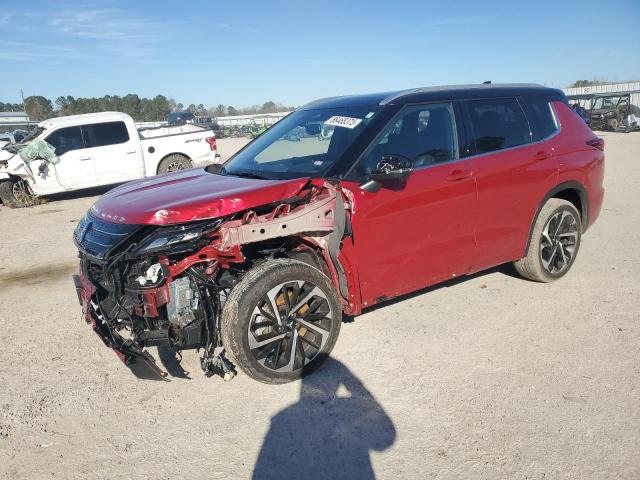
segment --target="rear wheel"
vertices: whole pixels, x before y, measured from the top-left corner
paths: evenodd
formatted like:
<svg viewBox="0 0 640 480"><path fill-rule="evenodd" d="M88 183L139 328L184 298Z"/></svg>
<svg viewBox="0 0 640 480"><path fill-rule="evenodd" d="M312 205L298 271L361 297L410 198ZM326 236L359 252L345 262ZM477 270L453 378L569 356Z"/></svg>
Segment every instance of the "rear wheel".
<svg viewBox="0 0 640 480"><path fill-rule="evenodd" d="M613 119L608 120L608 125L611 130L617 130L619 126L619 123L617 119L613 118Z"/></svg>
<svg viewBox="0 0 640 480"><path fill-rule="evenodd" d="M165 173L178 171L191 168L193 167L192 161L183 155L177 154L171 154L162 160L158 168L158 173Z"/></svg>
<svg viewBox="0 0 640 480"><path fill-rule="evenodd" d="M247 375L261 382L275 384L293 381L311 372L321 365L333 348L340 330L342 314L339 302L332 282L321 272L308 264L288 259L280 259L267 262L249 271L230 293L223 310L221 326L221 332L223 344L234 361Z"/></svg>
<svg viewBox="0 0 640 480"><path fill-rule="evenodd" d="M13 178L9 180L0 182L0 200L2 200L3 204L11 208L19 208L32 206L40 203L39 199L32 191L27 182L23 179L17 179Z"/></svg>
<svg viewBox="0 0 640 480"><path fill-rule="evenodd" d="M543 206L533 227L526 256L514 263L515 268L523 277L540 282L551 282L565 275L573 265L579 249L582 229L580 214L573 204L565 200L552 198Z"/></svg>

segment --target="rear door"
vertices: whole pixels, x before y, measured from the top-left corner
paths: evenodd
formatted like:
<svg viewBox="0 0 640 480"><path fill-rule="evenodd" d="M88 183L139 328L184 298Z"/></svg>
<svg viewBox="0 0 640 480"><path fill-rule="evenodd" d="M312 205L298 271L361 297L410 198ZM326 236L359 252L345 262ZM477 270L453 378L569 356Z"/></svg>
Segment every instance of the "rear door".
<svg viewBox="0 0 640 480"><path fill-rule="evenodd" d="M87 150L81 126L72 126L55 129L42 138L54 147L60 162L54 165L55 177L49 166L45 178L38 180L38 183L49 182L56 182L66 189L72 189L89 187L97 185L97 177L92 156Z"/></svg>
<svg viewBox="0 0 640 480"><path fill-rule="evenodd" d="M448 102L408 106L403 108L359 161L349 175L352 181L342 184L353 193L354 201L352 227L363 302L368 305L468 272L475 252L475 244L472 226L476 200L474 174L465 160L460 160L458 155L457 134L453 105ZM414 170L406 182L387 183L377 192L364 191L359 187L385 154L401 155L412 162Z"/></svg>
<svg viewBox="0 0 640 480"><path fill-rule="evenodd" d="M83 130L88 147L87 152L93 159L97 174L99 185L106 185L123 182L143 177L140 147L140 140L136 137L132 138L124 121L111 121L84 125Z"/></svg>
<svg viewBox="0 0 640 480"><path fill-rule="evenodd" d="M554 114L548 101L534 99L499 98L463 101L471 134L471 143L467 147L470 154L469 160L475 173L478 193L477 213L473 222L478 249L472 270L479 270L523 257L533 216L544 195L556 184L558 173L552 138L558 129ZM524 107L528 110L530 122L525 115Z"/></svg>

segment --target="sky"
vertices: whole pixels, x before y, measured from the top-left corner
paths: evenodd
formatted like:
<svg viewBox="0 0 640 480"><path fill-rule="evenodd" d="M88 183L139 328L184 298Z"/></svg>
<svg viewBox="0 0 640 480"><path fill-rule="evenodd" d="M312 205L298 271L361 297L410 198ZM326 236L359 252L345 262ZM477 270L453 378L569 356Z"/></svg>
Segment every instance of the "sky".
<svg viewBox="0 0 640 480"><path fill-rule="evenodd" d="M532 82L563 88L579 78L615 81L640 80L640 0L588 0L565 2L561 0L497 1L414 0L408 1L296 1L132 0L78 1L0 0L0 102L20 102L20 88L27 95L42 95L53 100L60 96L88 97L134 93L148 97L163 94L184 104L231 105L237 108L274 101L296 106L319 97L448 84L492 82Z"/></svg>

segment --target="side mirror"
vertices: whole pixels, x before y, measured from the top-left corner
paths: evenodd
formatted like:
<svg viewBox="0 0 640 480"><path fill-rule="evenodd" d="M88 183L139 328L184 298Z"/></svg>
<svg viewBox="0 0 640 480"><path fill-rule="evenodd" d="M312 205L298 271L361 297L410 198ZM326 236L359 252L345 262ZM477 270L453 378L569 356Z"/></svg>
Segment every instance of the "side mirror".
<svg viewBox="0 0 640 480"><path fill-rule="evenodd" d="M321 127L320 124L316 123L309 123L311 124L306 124L304 128L307 135L311 136L315 136L319 135L321 131Z"/></svg>
<svg viewBox="0 0 640 480"><path fill-rule="evenodd" d="M411 161L407 158L399 155L384 154L375 171L370 174L370 178L379 182L383 182L389 180L393 180L406 181L413 170L411 165Z"/></svg>
<svg viewBox="0 0 640 480"><path fill-rule="evenodd" d="M375 192L379 190L384 182L389 184L405 182L413 171L411 160L404 156L391 154L384 154L376 169L369 176L369 180L359 187L363 190L370 192Z"/></svg>

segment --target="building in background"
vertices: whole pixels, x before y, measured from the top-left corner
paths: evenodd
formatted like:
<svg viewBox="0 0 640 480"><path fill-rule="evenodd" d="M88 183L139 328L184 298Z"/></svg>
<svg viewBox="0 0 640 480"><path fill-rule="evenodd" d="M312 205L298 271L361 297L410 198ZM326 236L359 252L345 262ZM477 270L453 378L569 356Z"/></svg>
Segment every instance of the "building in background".
<svg viewBox="0 0 640 480"><path fill-rule="evenodd" d="M570 100L573 98L580 100L581 105L585 108L589 108L589 98L599 94L610 94L619 93L630 94L631 114L640 115L640 81L637 82L632 82L612 84L588 86L584 87L567 88L563 89L564 92Z"/></svg>
<svg viewBox="0 0 640 480"><path fill-rule="evenodd" d="M18 129L22 129L29 128L38 122L31 122L26 112L0 112L0 132L12 131Z"/></svg>

